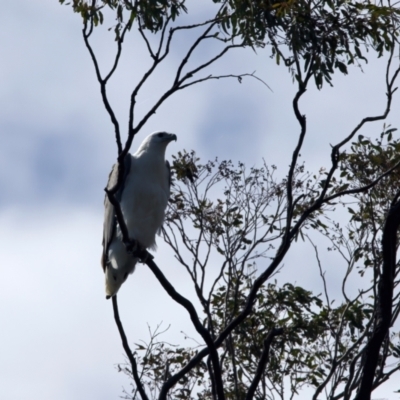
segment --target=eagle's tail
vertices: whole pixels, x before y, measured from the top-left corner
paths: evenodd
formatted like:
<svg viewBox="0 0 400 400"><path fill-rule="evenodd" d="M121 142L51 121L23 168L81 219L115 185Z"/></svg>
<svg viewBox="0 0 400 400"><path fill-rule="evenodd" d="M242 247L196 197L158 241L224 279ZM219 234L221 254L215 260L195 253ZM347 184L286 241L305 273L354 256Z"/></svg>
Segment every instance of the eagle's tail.
<svg viewBox="0 0 400 400"><path fill-rule="evenodd" d="M137 260L130 257L129 262L121 267L118 267L116 261L111 259L106 267L105 276L105 283L106 299L110 298L116 294L121 286L126 280L128 276L134 272L135 267Z"/></svg>

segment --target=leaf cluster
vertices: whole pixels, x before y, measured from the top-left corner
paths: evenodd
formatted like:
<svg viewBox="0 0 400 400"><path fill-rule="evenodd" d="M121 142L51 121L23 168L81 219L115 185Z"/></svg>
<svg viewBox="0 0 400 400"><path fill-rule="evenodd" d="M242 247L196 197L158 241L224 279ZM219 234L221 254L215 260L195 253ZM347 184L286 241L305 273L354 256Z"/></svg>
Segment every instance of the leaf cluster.
<svg viewBox="0 0 400 400"><path fill-rule="evenodd" d="M228 0L230 1L214 0L214 2L223 4L220 14L222 30L227 34L241 37L248 46L263 46L268 43L272 46L272 54L278 64L282 58L286 66L291 67L297 63L296 70L302 60L304 73L311 73L318 88L322 87L324 81L331 83L333 73L337 70L347 75L349 64L358 63L362 60L368 62L364 52L372 49L381 57L385 51L392 49L397 39L400 22L400 9L390 5L374 4L369 1L323 0L292 0L287 1L279 0ZM300 72L293 69L294 77L301 82Z"/></svg>
<svg viewBox="0 0 400 400"><path fill-rule="evenodd" d="M350 152L344 152L341 154L340 175L348 181L352 188L364 186L375 179L383 173L396 165L400 160L400 140L393 137L393 133L398 129L385 125L382 132L378 138L374 141L370 138L359 135L356 141L351 144ZM387 205L387 197L392 198L396 192L398 184L400 180L400 169L397 169L378 183L371 192L374 200L376 200L375 205L380 207L384 212L384 205Z"/></svg>
<svg viewBox="0 0 400 400"><path fill-rule="evenodd" d="M221 7L212 19L221 28L210 36L225 43L239 39L241 46L262 47L268 44L271 48L271 57L275 58L278 65L282 59L301 86L312 76L318 88L322 88L324 82L332 83L332 76L337 70L344 74L348 74L348 66L352 64L360 65L360 61L367 62L366 53L372 48L380 58L385 52L390 52L398 40L398 33L400 29L400 10L397 6L374 4L367 0L348 1L344 0L288 0L212 0ZM80 14L85 25L89 22L95 27L104 23L105 9L114 16L115 24L113 28L117 41L121 39L124 28L129 30L136 21L140 31L147 30L153 34L162 31L170 20L174 21L188 11L185 0L59 0L61 4L71 5L74 12Z"/></svg>
<svg viewBox="0 0 400 400"><path fill-rule="evenodd" d="M130 28L136 20L142 29L155 33L161 30L169 19L175 20L181 13L186 13L187 9L185 5L185 0L89 0L59 0L61 4L71 5L74 12L80 14L85 24L91 19L95 26L104 22L104 10L111 11L114 15L116 23L114 30L118 39L122 29L126 24Z"/></svg>
<svg viewBox="0 0 400 400"><path fill-rule="evenodd" d="M247 387L255 373L267 333L275 326L284 327L284 334L277 337L273 344L268 367L264 374L264 385L260 385L259 397L263 397L262 388L282 386L285 379L289 379L292 392L298 392L303 385L318 386L327 376L334 357L350 359L350 354L346 354L351 346L355 343L365 329L364 325L371 316L371 305L355 302L348 308L344 303L335 308L323 302L320 297L298 286L287 283L280 287L275 282L267 285L259 291L252 315L231 335L230 345L234 348L234 360L230 357L224 357L225 368L230 371L234 362L242 372L241 381L243 388ZM238 294L227 293L227 287L221 287L213 298L215 326L224 325L223 315L226 307L233 313L237 306L236 302L244 302L253 279L253 273L243 277ZM227 380L232 387L233 382L228 373ZM341 338L339 344L335 340L339 334ZM335 347L337 343L338 347L335 355Z"/></svg>

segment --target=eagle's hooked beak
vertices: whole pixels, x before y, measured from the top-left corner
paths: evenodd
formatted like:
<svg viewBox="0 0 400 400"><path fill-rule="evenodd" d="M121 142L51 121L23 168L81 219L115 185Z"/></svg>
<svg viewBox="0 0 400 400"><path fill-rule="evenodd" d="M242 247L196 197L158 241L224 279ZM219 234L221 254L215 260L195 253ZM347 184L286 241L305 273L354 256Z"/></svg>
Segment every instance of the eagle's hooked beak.
<svg viewBox="0 0 400 400"><path fill-rule="evenodd" d="M177 141L177 135L175 134L169 134L170 136L170 141Z"/></svg>

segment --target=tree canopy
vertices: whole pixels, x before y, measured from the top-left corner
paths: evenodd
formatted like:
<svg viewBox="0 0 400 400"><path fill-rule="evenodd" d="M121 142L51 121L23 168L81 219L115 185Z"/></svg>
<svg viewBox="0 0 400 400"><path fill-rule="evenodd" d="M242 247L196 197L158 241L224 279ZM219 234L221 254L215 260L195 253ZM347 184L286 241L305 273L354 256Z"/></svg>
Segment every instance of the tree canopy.
<svg viewBox="0 0 400 400"><path fill-rule="evenodd" d="M372 122L385 120L390 112L400 70L398 40L400 10L397 4L339 0L281 1L213 0L212 12L206 20L185 22L191 14L189 0L73 0L69 4L82 18L84 41L92 60L105 108L110 117L116 138L120 178L115 188L106 192L114 207L126 246L148 266L170 297L186 310L202 342L189 347L174 346L161 340L161 327L151 332L150 341L131 350L119 316L117 298L113 298L114 315L129 362L119 368L133 378L133 391L125 393L127 398L158 399L294 399L306 387L313 388L312 398L369 400L372 392L400 370L400 342L396 322L400 311L398 246L398 228L400 224L399 154L400 144L394 134L396 129L386 125L377 137L365 137L361 128ZM121 184L125 157L136 135L161 106L177 92L202 82L225 78L259 78L253 73L215 75L212 66L229 51L239 51L247 46L256 50L266 48L277 62L289 70L297 90L291 104L299 129L297 140L288 144L291 161L284 178L276 178L276 167L265 164L260 168L216 160L203 163L194 152L181 152L174 157L172 168L175 175L163 236L181 266L193 282L194 294L201 307L177 291L150 254L135 252L115 195ZM299 157L307 135L307 121L299 106L311 80L321 90L325 82L332 85L335 71L347 75L352 64L362 67L373 55L386 59L386 101L382 111L362 119L332 146L330 157L319 172L309 171ZM120 127L107 93L107 85L118 67L125 36L134 32L145 44L151 64L130 93L128 139L123 143ZM169 55L177 34L190 31L199 33L179 63L170 87L157 98L141 119L136 117L136 98L150 77ZM274 278L295 242L311 245L318 266L322 290L316 293L292 283L279 284ZM320 255L322 250L314 241L319 234L330 242L328 250L340 255L344 266L341 295L332 299ZM113 31L116 47L114 62L110 70L102 75L90 38L103 23ZM206 54L190 63L199 46L210 41L220 44L219 51L211 56ZM348 285L349 280L358 282L357 291Z"/></svg>

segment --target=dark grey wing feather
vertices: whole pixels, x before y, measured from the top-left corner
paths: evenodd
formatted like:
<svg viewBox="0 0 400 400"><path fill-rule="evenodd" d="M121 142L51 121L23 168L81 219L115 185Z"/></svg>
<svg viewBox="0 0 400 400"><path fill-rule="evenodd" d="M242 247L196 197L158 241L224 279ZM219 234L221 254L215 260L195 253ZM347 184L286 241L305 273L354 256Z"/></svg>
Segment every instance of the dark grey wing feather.
<svg viewBox="0 0 400 400"><path fill-rule="evenodd" d="M168 160L166 160L165 163L167 169L168 175L169 190L168 193L168 199L169 201L170 192L170 188L172 184L172 176L170 164ZM157 234L161 235L162 229L162 224L158 230L157 229Z"/></svg>
<svg viewBox="0 0 400 400"><path fill-rule="evenodd" d="M116 228L116 218L115 214L114 207L109 200L107 194L105 196L104 205L105 209L104 214L103 237L102 246L103 244L103 250L101 262L104 272L106 268L108 247L114 236ZM125 158L124 167L124 174L123 183L116 195L118 201L121 202L122 193L124 189L126 177L130 171L131 163L131 155L127 154ZM107 185L108 190L112 189L117 183L118 179L118 163L114 164L110 173Z"/></svg>
<svg viewBox="0 0 400 400"><path fill-rule="evenodd" d="M168 172L168 176L169 188L171 187L172 183L172 177L170 164L168 160L165 161Z"/></svg>
<svg viewBox="0 0 400 400"><path fill-rule="evenodd" d="M108 246L111 241L114 234L115 226L115 216L114 207L109 200L106 193L104 201L104 213L103 236L103 242L102 240L103 250L101 262L104 272L106 268L106 255L108 248ZM108 190L115 186L117 182L118 176L118 163L114 164L110 173L107 185Z"/></svg>

